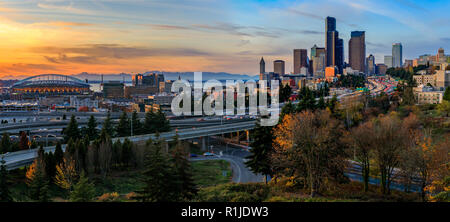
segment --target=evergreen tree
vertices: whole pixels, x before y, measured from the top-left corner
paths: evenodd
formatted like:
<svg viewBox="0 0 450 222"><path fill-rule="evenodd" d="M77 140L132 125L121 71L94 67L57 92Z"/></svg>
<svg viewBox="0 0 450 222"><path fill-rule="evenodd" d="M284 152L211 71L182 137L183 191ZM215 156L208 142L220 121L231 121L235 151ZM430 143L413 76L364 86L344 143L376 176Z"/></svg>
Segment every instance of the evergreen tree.
<svg viewBox="0 0 450 222"><path fill-rule="evenodd" d="M113 164L117 166L121 164L122 162L122 158L121 160L122 154L122 144L120 140L116 140L113 145L112 148L112 156Z"/></svg>
<svg viewBox="0 0 450 222"><path fill-rule="evenodd" d="M115 135L115 131L112 125L110 113L109 111L107 114L107 116L103 124L103 126L102 131L106 132L109 136L114 137Z"/></svg>
<svg viewBox="0 0 450 222"><path fill-rule="evenodd" d="M0 164L0 202L12 202L13 200L11 196L11 193L9 189L9 185L10 185L9 181L9 177L8 173L6 169L5 162L2 154L2 158Z"/></svg>
<svg viewBox="0 0 450 222"><path fill-rule="evenodd" d="M125 165L123 166L128 167L131 160L132 154L132 147L133 145L131 141L127 138L126 137L122 145L122 149L121 157L122 161L121 162Z"/></svg>
<svg viewBox="0 0 450 222"><path fill-rule="evenodd" d="M65 152L65 156L66 158L74 160L74 156L76 151L76 144L72 138L70 138L66 146Z"/></svg>
<svg viewBox="0 0 450 222"><path fill-rule="evenodd" d="M150 134L155 132L156 130L154 123L155 121L155 115L153 111L154 110L150 110L150 111L146 113L144 123L143 130L145 134Z"/></svg>
<svg viewBox="0 0 450 222"><path fill-rule="evenodd" d="M95 196L95 187L93 183L89 183L88 179L85 175L84 171L80 174L80 178L78 182L74 185L74 189L70 194L70 201L75 202L88 202L92 201Z"/></svg>
<svg viewBox="0 0 450 222"><path fill-rule="evenodd" d="M61 143L58 141L55 147L54 156L56 166L57 165L61 164L63 162L64 154L62 148Z"/></svg>
<svg viewBox="0 0 450 222"><path fill-rule="evenodd" d="M308 87L303 87L300 92L299 97L300 100L296 108L296 112L300 112L306 110L314 110L316 107L316 102L314 94Z"/></svg>
<svg viewBox="0 0 450 222"><path fill-rule="evenodd" d="M176 146L172 153L173 157L174 167L180 184L179 185L180 192L184 200L190 200L197 192L196 186L193 180L190 162L188 159L188 152L186 152L186 148L178 139L178 134L175 139Z"/></svg>
<svg viewBox="0 0 450 222"><path fill-rule="evenodd" d="M2 137L0 144L0 154L6 153L7 152L11 152L12 146L11 140L9 134L5 132Z"/></svg>
<svg viewBox="0 0 450 222"><path fill-rule="evenodd" d="M249 145L253 148L250 150L251 154L248 158L248 160L245 164L255 173L259 173L264 174L266 179L266 184L268 181L268 176L272 175L272 171L270 161L270 156L273 149L272 144L274 139L272 129L272 127L266 126L261 126L259 122L256 125L256 126L252 135L252 143Z"/></svg>
<svg viewBox="0 0 450 222"><path fill-rule="evenodd" d="M319 109L324 109L326 108L326 104L324 100L324 97L322 96L320 96L320 98L318 102L317 107Z"/></svg>
<svg viewBox="0 0 450 222"><path fill-rule="evenodd" d="M156 142L158 143L154 143L150 139L147 143L147 148L145 157L144 164L145 169L143 173L145 186L141 190L137 191L138 196L135 198L144 202L166 202L175 201L180 200L179 183L175 175L175 171L171 165L169 159L167 155L164 151L161 141Z"/></svg>
<svg viewBox="0 0 450 222"><path fill-rule="evenodd" d="M130 136L130 121L126 112L123 112L119 120L119 122L116 129L117 135L120 137Z"/></svg>
<svg viewBox="0 0 450 222"><path fill-rule="evenodd" d="M78 129L78 124L74 115L72 115L70 120L67 126L63 131L64 137L65 142L67 142L71 139L75 141L76 140L81 138L81 134L79 128Z"/></svg>
<svg viewBox="0 0 450 222"><path fill-rule="evenodd" d="M27 183L29 188L29 194L31 199L34 200L42 202L48 202L50 197L49 196L49 183L45 174L45 168L44 163L42 160L36 159L34 163L31 165L26 174L27 179L28 179Z"/></svg>
<svg viewBox="0 0 450 222"><path fill-rule="evenodd" d="M56 173L56 163L54 155L52 152L50 152L44 154L45 167L45 171L47 178L50 182L53 182L53 178L55 177Z"/></svg>
<svg viewBox="0 0 450 222"><path fill-rule="evenodd" d="M287 83L286 85L282 85L280 88L280 102L285 102L289 100L292 93L292 89Z"/></svg>
<svg viewBox="0 0 450 222"><path fill-rule="evenodd" d="M444 100L449 101L450 101L450 87L447 87L445 90L445 92L443 98Z"/></svg>
<svg viewBox="0 0 450 222"><path fill-rule="evenodd" d="M131 120L132 132L133 135L138 135L142 134L142 126L141 122L138 117L138 115L136 111L133 111Z"/></svg>
<svg viewBox="0 0 450 222"><path fill-rule="evenodd" d="M402 94L402 105L414 105L415 103L415 98L412 87L405 87Z"/></svg>
<svg viewBox="0 0 450 222"><path fill-rule="evenodd" d="M168 120L163 112L159 109L156 115L156 119L155 126L157 131L162 132L166 132L170 130L170 124L169 120Z"/></svg>
<svg viewBox="0 0 450 222"><path fill-rule="evenodd" d="M88 121L87 126L87 134L89 138L89 140L93 140L97 139L98 135L97 125L98 126L96 119L93 115L91 115Z"/></svg>

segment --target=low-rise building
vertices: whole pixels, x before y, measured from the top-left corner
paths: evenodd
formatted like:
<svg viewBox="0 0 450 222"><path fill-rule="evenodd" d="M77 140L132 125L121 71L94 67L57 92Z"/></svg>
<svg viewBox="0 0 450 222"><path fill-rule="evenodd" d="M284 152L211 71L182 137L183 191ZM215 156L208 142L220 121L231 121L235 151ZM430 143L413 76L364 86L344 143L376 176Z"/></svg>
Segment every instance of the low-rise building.
<svg viewBox="0 0 450 222"><path fill-rule="evenodd" d="M416 98L417 104L437 104L441 103L443 99L444 91L437 91L432 87L424 85L419 85L418 87L414 87L413 91Z"/></svg>

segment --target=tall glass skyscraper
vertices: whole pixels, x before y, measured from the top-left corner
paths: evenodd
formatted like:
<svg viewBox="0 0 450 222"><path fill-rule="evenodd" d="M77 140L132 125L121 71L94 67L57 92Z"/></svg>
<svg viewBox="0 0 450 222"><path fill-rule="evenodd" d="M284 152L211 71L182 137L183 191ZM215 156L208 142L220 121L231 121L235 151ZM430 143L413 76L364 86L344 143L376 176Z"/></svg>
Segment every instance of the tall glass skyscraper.
<svg viewBox="0 0 450 222"><path fill-rule="evenodd" d="M339 70L341 74L343 70L343 63L344 59L343 52L343 40L339 38L339 33L336 29L336 19L333 17L327 17L325 21L325 32L326 36L325 36L326 58L326 63L327 67L332 67L337 66Z"/></svg>
<svg viewBox="0 0 450 222"><path fill-rule="evenodd" d="M398 67L402 67L402 60L403 62L402 55L402 44L400 43L394 43L392 46L392 59L393 63L392 66L396 68Z"/></svg>

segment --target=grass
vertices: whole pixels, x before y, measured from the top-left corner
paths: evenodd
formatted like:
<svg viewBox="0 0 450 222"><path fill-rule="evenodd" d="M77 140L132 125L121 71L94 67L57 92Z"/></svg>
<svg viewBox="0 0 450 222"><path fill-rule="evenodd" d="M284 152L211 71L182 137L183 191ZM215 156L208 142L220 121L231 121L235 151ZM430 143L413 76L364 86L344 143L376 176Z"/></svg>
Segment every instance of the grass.
<svg viewBox="0 0 450 222"><path fill-rule="evenodd" d="M223 160L206 160L202 161L195 161L191 163L193 175L194 183L201 187L216 185L230 182L232 173L231 174L231 169L230 165L227 161Z"/></svg>

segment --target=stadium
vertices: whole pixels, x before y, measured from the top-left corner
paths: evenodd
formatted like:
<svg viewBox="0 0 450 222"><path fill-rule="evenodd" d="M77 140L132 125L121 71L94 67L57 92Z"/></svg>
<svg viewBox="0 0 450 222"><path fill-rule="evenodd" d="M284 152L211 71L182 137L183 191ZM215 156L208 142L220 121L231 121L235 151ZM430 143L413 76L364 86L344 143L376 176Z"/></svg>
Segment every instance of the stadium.
<svg viewBox="0 0 450 222"><path fill-rule="evenodd" d="M90 85L81 80L74 77L64 75L54 74L44 74L30 77L17 82L11 86L12 93L27 94L52 95L59 95L63 94L67 95L82 94L89 93Z"/></svg>

